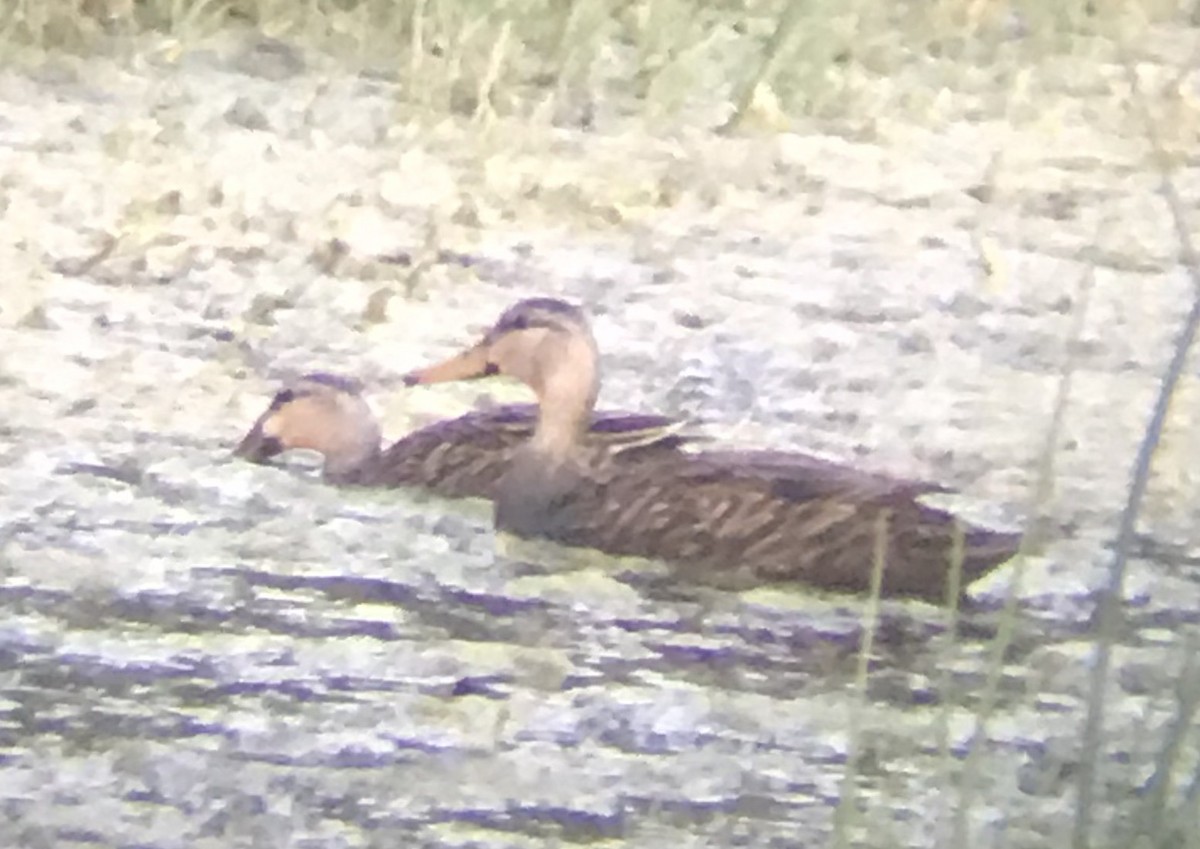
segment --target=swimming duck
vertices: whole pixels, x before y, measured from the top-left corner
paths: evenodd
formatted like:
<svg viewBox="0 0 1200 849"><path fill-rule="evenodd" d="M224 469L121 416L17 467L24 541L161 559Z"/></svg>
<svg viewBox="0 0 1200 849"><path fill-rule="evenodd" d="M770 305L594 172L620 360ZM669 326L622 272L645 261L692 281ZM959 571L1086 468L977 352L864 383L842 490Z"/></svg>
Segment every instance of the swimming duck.
<svg viewBox="0 0 1200 849"><path fill-rule="evenodd" d="M953 557L961 557L961 588L1015 554L1021 535L966 525L948 512L919 501L920 495L950 491L942 486L861 471L801 453L764 450L685 451L678 442L642 443L639 463L623 462L621 448L583 439L599 388L599 352L587 319L578 308L555 298L532 298L510 307L478 342L449 359L405 376L407 386L507 375L525 383L537 397L538 413L533 433L514 452L494 491L494 523L501 530L609 552L663 559L710 576L722 573L757 581L796 580L821 588L855 592L868 590L880 535L886 544L881 594L947 601Z"/></svg>
<svg viewBox="0 0 1200 849"><path fill-rule="evenodd" d="M531 438L536 414L533 405L508 405L470 413L423 427L382 449L380 426L363 396L363 386L353 378L319 372L307 374L279 391L233 451L237 456L260 464L289 449L308 449L324 456L323 478L331 483L368 486L418 486L446 497L491 497L513 451ZM621 447L626 458L635 458L647 451L667 450L690 439L680 432L681 423L668 417L618 412L604 412L591 415L584 440Z"/></svg>

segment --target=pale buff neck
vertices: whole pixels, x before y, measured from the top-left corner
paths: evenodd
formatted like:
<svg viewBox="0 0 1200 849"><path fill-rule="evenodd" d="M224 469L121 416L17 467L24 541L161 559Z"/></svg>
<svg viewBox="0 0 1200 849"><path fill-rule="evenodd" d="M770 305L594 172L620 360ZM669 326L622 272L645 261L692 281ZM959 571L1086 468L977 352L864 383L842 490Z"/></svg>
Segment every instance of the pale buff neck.
<svg viewBox="0 0 1200 849"><path fill-rule="evenodd" d="M381 452L381 433L378 425L361 401L351 411L341 410L341 420L324 431L322 442L319 447L325 458L323 474L326 479L335 482L351 482L372 469L378 462Z"/></svg>
<svg viewBox="0 0 1200 849"><path fill-rule="evenodd" d="M530 444L538 454L559 458L565 457L580 444L588 428L598 392L599 381L597 356L594 342L588 337L573 338L552 364L542 366L535 388L539 403L538 423Z"/></svg>
<svg viewBox="0 0 1200 849"><path fill-rule="evenodd" d="M338 483L349 483L357 480L372 469L380 458L381 450L379 442L372 444L349 445L335 453L326 454L322 477L331 482Z"/></svg>

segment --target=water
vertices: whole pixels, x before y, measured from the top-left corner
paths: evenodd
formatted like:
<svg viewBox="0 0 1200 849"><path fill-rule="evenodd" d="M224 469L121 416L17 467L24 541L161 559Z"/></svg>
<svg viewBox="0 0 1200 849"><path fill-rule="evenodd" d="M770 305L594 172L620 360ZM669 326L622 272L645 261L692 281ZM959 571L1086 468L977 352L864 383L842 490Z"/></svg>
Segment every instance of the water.
<svg viewBox="0 0 1200 849"><path fill-rule="evenodd" d="M1167 264L1103 268L1057 461L1051 545L1026 565L1016 636L1000 673L994 714L976 738L996 617L1012 568L981 581L958 639L946 633L944 613L916 603L885 604L865 692L854 683L864 608L857 600L776 587L735 594L673 582L655 565L552 550L498 550L484 504L442 502L411 492L339 492L316 481L311 461L258 469L228 456L283 374L330 368L363 377L390 433L463 408L483 392L524 398L519 389L479 385L401 394L395 376L462 343L518 296L563 294L592 308L606 364L603 404L692 414L706 433L725 442L802 448L962 487L961 509L1000 523L1023 525L1083 264L1063 253L1080 236L998 217L995 230L1021 262L1006 287L981 282L961 221L976 202L950 190L919 206L898 204L894 187L869 198L844 161L889 162L898 174L920 156L831 138L683 142L696 169L748 193L754 204L646 210L640 228L564 222L549 200L514 199L479 175L469 126L394 130L387 84L359 85L320 64L270 86L216 50L147 70L91 58L65 77L8 70L0 81L7 198L0 308L0 839L6 846L291 846L814 845L827 839L853 758L851 835L863 846L931 845L961 802L963 758L974 744L982 757L968 829L976 847L1059 843L1068 824L1090 649L1084 635L1133 448L1189 288ZM1128 586L1130 622L1115 659L1105 799L1124 802L1145 778L1171 712L1185 634L1195 636L1198 602L1192 395L1185 395L1163 455ZM442 246L479 262L432 262L409 299L401 252L419 255L428 219L459 192L519 213L476 228L442 222ZM616 137L556 153L556 166L594 177L622 155L650 173L675 161L655 139ZM754 164L761 153L803 163L822 200L761 188ZM545 155L531 130L504 167L535 179ZM1098 159L1089 178L1112 195L1130 196L1129 179ZM330 273L313 257L350 231L350 260ZM331 143L315 106L349 117ZM945 180L966 181L971 168L942 161ZM101 232L120 237L114 251L97 259ZM367 303L393 288L379 321ZM397 166L394 132L410 139Z"/></svg>

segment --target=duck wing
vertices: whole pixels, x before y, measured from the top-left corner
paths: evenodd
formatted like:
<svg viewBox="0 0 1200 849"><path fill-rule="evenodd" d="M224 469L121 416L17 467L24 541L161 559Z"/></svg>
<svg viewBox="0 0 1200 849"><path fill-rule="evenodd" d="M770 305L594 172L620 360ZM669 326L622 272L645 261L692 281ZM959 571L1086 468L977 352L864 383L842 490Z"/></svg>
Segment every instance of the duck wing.
<svg viewBox="0 0 1200 849"><path fill-rule="evenodd" d="M929 481L902 478L855 468L823 458L802 453L771 450L705 451L695 455L696 461L687 471L687 477L694 480L727 480L741 487L750 486L757 482L765 493L774 498L797 502L828 500L895 506L927 494L952 492L949 487Z"/></svg>
<svg viewBox="0 0 1200 849"><path fill-rule="evenodd" d="M674 561L687 575L726 582L797 580L819 587L856 592L868 589L881 531L885 529L887 558L882 593L943 600L952 558L960 547L964 584L1011 556L1020 537L962 525L950 512L919 502L919 495L950 490L935 483L900 479L851 468L809 455L774 451L716 451L695 453L658 452L637 463L592 461L574 477L552 485L553 499L517 498L512 503L518 517L530 502L538 504L540 525L523 529L575 545Z"/></svg>
<svg viewBox="0 0 1200 849"><path fill-rule="evenodd" d="M443 496L494 498L498 481L508 468L513 453L532 436L537 421L537 406L530 404L512 404L471 412L459 417L436 422L416 430L397 441L384 452L377 467L364 473L358 482L370 485L419 485ZM698 438L681 433L685 423L664 416L604 410L594 415L586 442L596 450L620 458L621 465L648 451L674 451L680 446Z"/></svg>

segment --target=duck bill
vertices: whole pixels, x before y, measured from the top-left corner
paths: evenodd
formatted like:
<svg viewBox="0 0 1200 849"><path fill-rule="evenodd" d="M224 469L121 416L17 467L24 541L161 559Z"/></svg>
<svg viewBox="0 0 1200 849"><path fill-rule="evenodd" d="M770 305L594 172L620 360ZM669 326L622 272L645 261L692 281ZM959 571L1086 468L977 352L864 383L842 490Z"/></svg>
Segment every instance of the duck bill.
<svg viewBox="0 0 1200 849"><path fill-rule="evenodd" d="M278 438L267 435L264 431L264 425L269 413L259 418L233 451L234 456L251 462L262 463L283 452L283 446Z"/></svg>
<svg viewBox="0 0 1200 849"><path fill-rule="evenodd" d="M432 366L410 372L404 378L404 382L410 386L447 382L471 380L497 374L495 366L489 362L484 346L476 346Z"/></svg>

